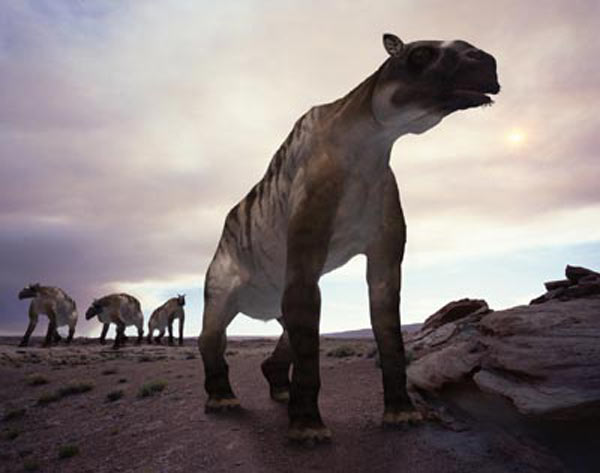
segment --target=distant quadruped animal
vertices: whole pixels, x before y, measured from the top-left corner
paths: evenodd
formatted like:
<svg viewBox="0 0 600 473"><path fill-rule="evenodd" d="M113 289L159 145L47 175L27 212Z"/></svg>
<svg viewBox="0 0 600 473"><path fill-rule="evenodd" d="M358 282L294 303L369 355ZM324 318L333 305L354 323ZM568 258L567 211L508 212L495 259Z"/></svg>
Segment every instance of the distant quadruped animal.
<svg viewBox="0 0 600 473"><path fill-rule="evenodd" d="M159 330L158 336L154 338L155 342L160 344L165 332L165 328L168 328L169 337L168 340L169 345L174 345L173 332L173 325L175 320L179 320L179 336L178 341L179 345L183 345L183 334L185 314L184 315L185 295L179 295L170 299L158 308L152 313L148 323L148 329L147 342L151 344L154 331Z"/></svg>
<svg viewBox="0 0 600 473"><path fill-rule="evenodd" d="M224 354L226 343L226 328L238 312L263 320L280 319L284 331L272 355L262 363L262 368L274 400L288 400L289 440L310 443L329 441L332 434L322 421L318 406L318 395L321 383L319 369L320 276L346 263L357 254L366 254L370 318L381 360L384 394L384 426L399 426L420 419L407 393L404 349L399 314L401 268L406 238L406 227L395 178L389 164L392 145L401 135L425 133L450 113L493 103L488 94L497 94L500 90L494 57L464 41L418 41L405 44L395 35L385 34L382 41L389 56L377 71L341 99L312 108L299 119L271 161L264 176L227 215L221 237L205 278L205 305L199 345L204 365L207 412L238 408L239 402L231 389ZM291 383L287 377L292 365Z"/></svg>
<svg viewBox="0 0 600 473"><path fill-rule="evenodd" d="M29 308L29 324L19 346L23 347L28 345L29 339L37 324L39 314L45 314L49 320L47 332L43 345L45 347L51 346L52 342L59 342L61 339L57 329L62 326L67 325L69 329L66 343L70 343L74 335L78 317L76 305L75 301L63 290L57 287L41 286L38 282L27 286L20 291L18 295L19 299L32 298Z"/></svg>
<svg viewBox="0 0 600 473"><path fill-rule="evenodd" d="M137 344L141 343L143 336L143 315L140 302L134 297L125 293L106 295L99 299L95 299L86 312L86 319L89 320L96 316L100 322L104 324L100 338L100 343L104 344L109 327L112 322L116 325L116 334L113 346L116 349L125 343L126 339L124 332L126 327L132 325L136 327L138 332Z"/></svg>

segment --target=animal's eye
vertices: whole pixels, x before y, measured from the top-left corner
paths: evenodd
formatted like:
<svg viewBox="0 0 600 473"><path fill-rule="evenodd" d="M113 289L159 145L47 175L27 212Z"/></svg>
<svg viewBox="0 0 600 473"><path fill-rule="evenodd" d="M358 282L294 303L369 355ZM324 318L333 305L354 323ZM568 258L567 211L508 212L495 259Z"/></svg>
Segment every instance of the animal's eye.
<svg viewBox="0 0 600 473"><path fill-rule="evenodd" d="M419 68L423 68L432 61L436 53L434 49L429 47L420 47L412 51L409 57L410 63Z"/></svg>

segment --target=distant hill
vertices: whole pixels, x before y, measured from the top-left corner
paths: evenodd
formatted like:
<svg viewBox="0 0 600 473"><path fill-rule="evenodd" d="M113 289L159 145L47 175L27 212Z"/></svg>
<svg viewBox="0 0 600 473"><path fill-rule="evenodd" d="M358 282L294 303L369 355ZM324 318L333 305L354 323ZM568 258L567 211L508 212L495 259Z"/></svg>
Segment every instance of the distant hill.
<svg viewBox="0 0 600 473"><path fill-rule="evenodd" d="M328 333L322 334L323 337L334 338L346 339L367 338L374 338L373 333L371 329L362 329L358 330L346 331L340 332ZM410 324L402 325L402 331L411 333L417 331L421 328L422 324L420 323L416 323L414 324Z"/></svg>

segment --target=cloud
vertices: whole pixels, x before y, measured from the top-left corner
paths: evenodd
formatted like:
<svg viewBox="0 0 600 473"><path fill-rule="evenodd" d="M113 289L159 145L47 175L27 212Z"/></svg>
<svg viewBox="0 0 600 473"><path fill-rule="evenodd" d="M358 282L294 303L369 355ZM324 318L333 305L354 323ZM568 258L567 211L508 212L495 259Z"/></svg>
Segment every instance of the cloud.
<svg viewBox="0 0 600 473"><path fill-rule="evenodd" d="M599 99L596 30L597 2L546 2L543 9L512 0L487 4L483 15L480 2L468 1L455 4L433 0L418 2L284 2L268 5L255 1L218 4L207 2L147 2L98 4L68 1L3 4L0 27L0 196L0 331L23 330L25 307L14 295L25 283L36 280L65 287L83 307L103 291L128 290L139 292L149 311L166 293L159 290L162 281L167 288L199 286L220 234L225 214L263 174L267 163L297 118L311 106L343 95L377 68L386 55L379 41L382 31L394 31L408 41L425 38L464 38L496 55L503 90L493 108L452 115L428 134L402 138L394 148L392 163L398 178L409 223L411 248L417 261L433 261L432 254L458 258L480 234L494 240L497 251L535 246L545 234L564 235L552 241L562 244L598 238L598 219L593 218L600 204L597 118L591 106ZM527 137L520 148L509 145L505 135L516 127ZM588 224L585 235L563 229ZM200 301L189 308L199 320ZM441 247L437 234L452 235Z"/></svg>

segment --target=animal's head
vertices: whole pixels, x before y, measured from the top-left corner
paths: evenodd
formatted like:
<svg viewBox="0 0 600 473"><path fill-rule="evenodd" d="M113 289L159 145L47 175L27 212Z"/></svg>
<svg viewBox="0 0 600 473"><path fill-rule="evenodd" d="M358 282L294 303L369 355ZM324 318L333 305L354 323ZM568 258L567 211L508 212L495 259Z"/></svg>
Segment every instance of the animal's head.
<svg viewBox="0 0 600 473"><path fill-rule="evenodd" d="M395 35L385 33L383 37L384 47L390 56L380 70L373 94L372 110L376 119L382 124L411 133L422 133L440 122L444 117L453 112L494 103L488 94L498 94L500 87L497 79L496 62L493 56L464 41L418 41L405 44Z"/></svg>
<svg viewBox="0 0 600 473"><path fill-rule="evenodd" d="M102 312L103 308L102 304L96 299L95 299L87 310L86 313L86 320L89 320L98 315L98 314Z"/></svg>
<svg viewBox="0 0 600 473"><path fill-rule="evenodd" d="M185 305L185 294L178 294L177 297L177 301L178 305L183 306Z"/></svg>
<svg viewBox="0 0 600 473"><path fill-rule="evenodd" d="M22 289L19 293L18 296L19 299L33 298L37 296L41 287L39 283L34 283L36 284L30 284Z"/></svg>

